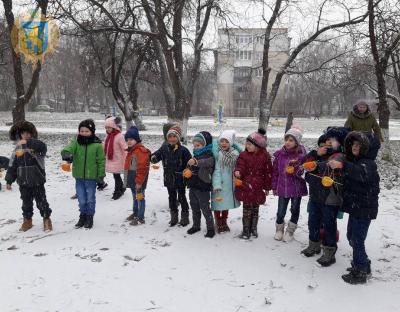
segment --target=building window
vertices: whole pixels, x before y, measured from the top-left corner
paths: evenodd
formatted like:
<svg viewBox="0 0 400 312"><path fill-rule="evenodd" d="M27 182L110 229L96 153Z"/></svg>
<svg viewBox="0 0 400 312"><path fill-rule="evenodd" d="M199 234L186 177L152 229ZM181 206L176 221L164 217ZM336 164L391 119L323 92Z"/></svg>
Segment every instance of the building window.
<svg viewBox="0 0 400 312"><path fill-rule="evenodd" d="M249 67L237 67L235 68L234 69L234 77L238 77L243 78L252 76L251 75L251 68Z"/></svg>
<svg viewBox="0 0 400 312"><path fill-rule="evenodd" d="M262 67L258 67L260 68L256 68L255 71L255 76L258 77L262 77L263 75L263 71Z"/></svg>
<svg viewBox="0 0 400 312"><path fill-rule="evenodd" d="M258 61L262 61L263 59L263 52L256 52L255 55L255 60Z"/></svg>
<svg viewBox="0 0 400 312"><path fill-rule="evenodd" d="M252 51L247 51L239 50L241 51L236 51L235 54L235 58L238 60L251 60L252 58Z"/></svg>
<svg viewBox="0 0 400 312"><path fill-rule="evenodd" d="M253 41L253 39L251 35L237 35L236 38L236 43L239 44L251 44Z"/></svg>

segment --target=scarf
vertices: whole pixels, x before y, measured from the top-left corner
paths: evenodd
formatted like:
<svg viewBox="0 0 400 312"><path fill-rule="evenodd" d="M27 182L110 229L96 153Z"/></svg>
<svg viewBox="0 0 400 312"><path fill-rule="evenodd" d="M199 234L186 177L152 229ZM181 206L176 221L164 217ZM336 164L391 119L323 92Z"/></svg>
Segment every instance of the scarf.
<svg viewBox="0 0 400 312"><path fill-rule="evenodd" d="M222 169L226 168L231 169L232 169L235 167L238 156L237 154L233 153L233 149L231 149L227 151L220 149L221 153L222 153L221 164Z"/></svg>
<svg viewBox="0 0 400 312"><path fill-rule="evenodd" d="M210 144L202 148L196 149L193 150L194 157L199 156L209 151L212 151L212 144Z"/></svg>
<svg viewBox="0 0 400 312"><path fill-rule="evenodd" d="M114 130L112 133L108 134L106 139L104 147L104 151L107 156L108 161L113 159L114 149L114 140L116 135L120 133L121 132L115 129Z"/></svg>
<svg viewBox="0 0 400 312"><path fill-rule="evenodd" d="M99 139L94 135L92 135L88 137L83 136L79 135L78 134L77 140L80 145L88 145L99 141Z"/></svg>

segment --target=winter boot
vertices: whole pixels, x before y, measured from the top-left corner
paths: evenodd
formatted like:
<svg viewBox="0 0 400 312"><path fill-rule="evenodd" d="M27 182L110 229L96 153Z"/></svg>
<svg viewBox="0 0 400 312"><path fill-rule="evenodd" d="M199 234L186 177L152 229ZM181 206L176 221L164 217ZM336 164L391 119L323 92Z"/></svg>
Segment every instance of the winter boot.
<svg viewBox="0 0 400 312"><path fill-rule="evenodd" d="M316 242L314 242L310 240L307 248L301 251L301 255L302 254L306 257L311 257L317 254L320 254L321 250L321 245L320 241Z"/></svg>
<svg viewBox="0 0 400 312"><path fill-rule="evenodd" d="M170 225L170 227L172 227L178 224L179 220L179 214L178 210L172 210L171 208L170 213L171 219L169 223Z"/></svg>
<svg viewBox="0 0 400 312"><path fill-rule="evenodd" d="M243 239L250 239L251 235L250 230L251 225L251 221L250 217L244 215L242 219L243 226L243 230L240 237Z"/></svg>
<svg viewBox="0 0 400 312"><path fill-rule="evenodd" d="M73 200L74 200L78 198L77 194L74 194L74 195L69 198Z"/></svg>
<svg viewBox="0 0 400 312"><path fill-rule="evenodd" d="M322 246L323 252L323 254L317 261L321 266L326 267L327 267L335 263L336 262L335 255L337 248L337 247Z"/></svg>
<svg viewBox="0 0 400 312"><path fill-rule="evenodd" d="M51 218L50 220L50 217L46 217L44 218L43 219L43 229L45 232L49 232L53 230Z"/></svg>
<svg viewBox="0 0 400 312"><path fill-rule="evenodd" d="M108 185L106 182L102 181L101 183L100 181L97 185L97 190L99 191L103 191Z"/></svg>
<svg viewBox="0 0 400 312"><path fill-rule="evenodd" d="M292 241L294 237L294 233L297 227L297 224L293 223L294 222L289 222L284 235L283 237L283 241L286 242L290 242Z"/></svg>
<svg viewBox="0 0 400 312"><path fill-rule="evenodd" d="M368 264L366 273L368 274L366 275L371 275L371 260L368 259ZM355 269L353 261L351 261L351 267L348 267L346 270L349 272Z"/></svg>
<svg viewBox="0 0 400 312"><path fill-rule="evenodd" d="M200 231L200 228L197 228L194 227L190 228L187 232L187 234L192 235Z"/></svg>
<svg viewBox="0 0 400 312"><path fill-rule="evenodd" d="M91 229L93 226L93 215L86 215L86 218L84 226L85 229Z"/></svg>
<svg viewBox="0 0 400 312"><path fill-rule="evenodd" d="M227 218L225 217L224 216L221 220L222 233L223 232L230 232L230 229L227 223Z"/></svg>
<svg viewBox="0 0 400 312"><path fill-rule="evenodd" d="M253 215L251 221L251 235L256 238L258 237L257 224L258 226L258 218L259 220L258 213L257 215Z"/></svg>
<svg viewBox="0 0 400 312"><path fill-rule="evenodd" d="M75 228L80 228L84 226L85 224L86 218L86 214L81 213L79 217L79 219L77 223L75 224Z"/></svg>
<svg viewBox="0 0 400 312"><path fill-rule="evenodd" d="M355 285L356 284L365 284L367 281L368 276L367 272L362 271L355 268L353 268L350 272L344 275L342 275L342 279L347 283Z"/></svg>
<svg viewBox="0 0 400 312"><path fill-rule="evenodd" d="M122 197L124 193L120 190L115 190L112 197L113 200L117 200Z"/></svg>
<svg viewBox="0 0 400 312"><path fill-rule="evenodd" d="M284 228L285 224L284 223L280 224L277 224L276 222L276 232L274 238L274 239L278 241L282 241L284 234Z"/></svg>
<svg viewBox="0 0 400 312"><path fill-rule="evenodd" d="M184 227L188 225L190 223L189 218L189 212L187 211L182 210L181 213L181 219L179 223L182 227Z"/></svg>
<svg viewBox="0 0 400 312"><path fill-rule="evenodd" d="M213 238L215 235L215 230L213 229L208 229L206 234L205 235L206 238Z"/></svg>
<svg viewBox="0 0 400 312"><path fill-rule="evenodd" d="M33 227L32 220L33 219L24 218L24 220L19 230L20 231L26 232L27 231Z"/></svg>
<svg viewBox="0 0 400 312"><path fill-rule="evenodd" d="M217 231L218 234L219 232L219 234L223 232L222 221L223 220L219 217L215 217L215 223Z"/></svg>
<svg viewBox="0 0 400 312"><path fill-rule="evenodd" d="M125 220L126 221L133 221L135 217L135 214L132 213L132 214L128 216Z"/></svg>

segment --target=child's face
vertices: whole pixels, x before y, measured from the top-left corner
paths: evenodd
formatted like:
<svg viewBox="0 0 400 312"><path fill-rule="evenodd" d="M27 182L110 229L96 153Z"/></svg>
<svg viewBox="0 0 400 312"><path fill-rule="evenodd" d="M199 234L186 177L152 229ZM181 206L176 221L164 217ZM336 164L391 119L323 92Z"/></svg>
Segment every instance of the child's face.
<svg viewBox="0 0 400 312"><path fill-rule="evenodd" d="M167 137L168 144L173 145L174 145L178 144L178 140L179 141L177 137L175 135L171 134Z"/></svg>
<svg viewBox="0 0 400 312"><path fill-rule="evenodd" d="M229 141L225 139L221 139L220 142L220 148L225 151L228 151L230 149L230 145Z"/></svg>
<svg viewBox="0 0 400 312"><path fill-rule="evenodd" d="M287 136L285 140L285 144L284 144L286 149L294 149L297 145L297 144L293 137L289 135L290 136Z"/></svg>
<svg viewBox="0 0 400 312"><path fill-rule="evenodd" d="M340 143L338 142L336 138L328 138L326 142L326 146L332 148L336 150L340 147Z"/></svg>
<svg viewBox="0 0 400 312"><path fill-rule="evenodd" d="M325 142L321 142L318 147L321 147L319 148L324 147L326 146L326 143Z"/></svg>
<svg viewBox="0 0 400 312"><path fill-rule="evenodd" d="M92 135L92 132L90 131L91 130L85 127L81 127L79 130L79 135L83 136L84 137L88 137Z"/></svg>
<svg viewBox="0 0 400 312"><path fill-rule="evenodd" d="M253 153L257 151L258 149L258 147L251 143L252 142L246 141L245 147L248 152Z"/></svg>
<svg viewBox="0 0 400 312"><path fill-rule="evenodd" d="M354 141L352 147L352 152L353 156L358 157L360 154L360 143L358 141Z"/></svg>
<svg viewBox="0 0 400 312"><path fill-rule="evenodd" d="M127 142L128 147L132 147L136 145L137 143L137 141L131 138L128 138L126 142Z"/></svg>
<svg viewBox="0 0 400 312"><path fill-rule="evenodd" d="M115 130L111 127L105 127L107 135L108 134L110 134Z"/></svg>
<svg viewBox="0 0 400 312"><path fill-rule="evenodd" d="M200 149L204 147L204 146L201 142L197 141L194 141L193 143L194 149Z"/></svg>
<svg viewBox="0 0 400 312"><path fill-rule="evenodd" d="M31 139L32 136L31 133L25 131L21 133L21 139L23 140L27 140Z"/></svg>

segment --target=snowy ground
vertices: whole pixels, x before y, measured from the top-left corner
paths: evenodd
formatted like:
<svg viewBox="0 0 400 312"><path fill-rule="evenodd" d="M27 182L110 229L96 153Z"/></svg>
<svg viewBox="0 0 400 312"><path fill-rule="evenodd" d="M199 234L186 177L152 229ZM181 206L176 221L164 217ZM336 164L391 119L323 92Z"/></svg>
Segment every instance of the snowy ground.
<svg viewBox="0 0 400 312"><path fill-rule="evenodd" d="M186 234L187 228L169 228L167 224L169 219L167 195L162 183L162 170L151 170L147 193L146 226L132 227L123 221L130 213L131 195L127 193L117 202L111 200L112 176L106 178L111 187L98 194L95 226L91 231L73 229L78 213L77 202L69 199L74 192L74 181L69 174L61 172L59 152L74 132L81 116L68 115L64 122L57 120L38 122L40 128L72 129L61 133L44 133L43 138L49 145L47 195L53 211L54 232L48 234L42 233L40 215L35 211L34 228L26 233L17 232L21 221L19 190L15 185L12 192L0 191L0 293L1 311L211 311L264 311L399 311L397 296L400 290L400 197L398 179L398 167L387 164L380 164L383 174L396 173L383 179L379 218L372 223L367 243L367 250L372 261L373 277L366 286L349 286L339 278L351 260L351 251L344 236L347 218L338 221L341 234L336 264L329 268L321 268L315 265L315 258L307 259L300 256L300 251L307 242L307 215L305 206L308 199L303 200L301 217L295 241L289 244L273 241L277 197L269 196L266 206L262 207L259 227L260 237L251 241L242 241L237 237L241 230L241 208L232 212L230 218L231 233L218 235L213 239L205 239L201 233L190 237ZM153 119L147 124L153 133L144 134L144 141L153 150L161 143L160 130L161 120ZM317 122L300 120L313 139L326 125L344 122L323 120ZM243 135L253 130L256 123L251 120L230 121ZM190 132L205 129L216 131L211 120L201 119L191 125ZM8 155L13 148L0 128L0 154ZM274 151L281 143L271 134L270 151ZM272 129L269 133L281 133L283 129ZM315 141L308 139L305 144L311 147ZM398 142L394 142L396 154L399 149ZM6 128L2 114L0 125ZM40 116L31 116L31 120L39 120Z"/></svg>

